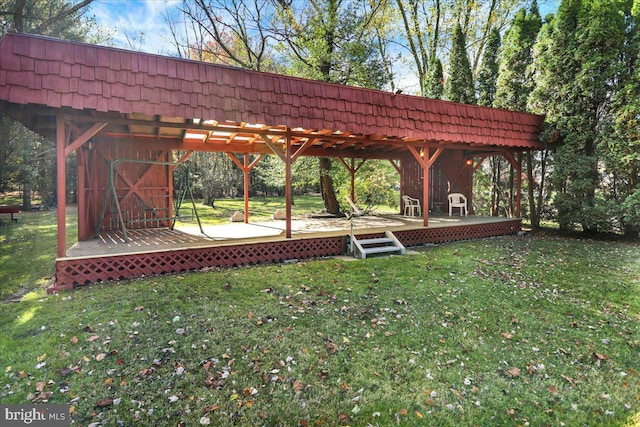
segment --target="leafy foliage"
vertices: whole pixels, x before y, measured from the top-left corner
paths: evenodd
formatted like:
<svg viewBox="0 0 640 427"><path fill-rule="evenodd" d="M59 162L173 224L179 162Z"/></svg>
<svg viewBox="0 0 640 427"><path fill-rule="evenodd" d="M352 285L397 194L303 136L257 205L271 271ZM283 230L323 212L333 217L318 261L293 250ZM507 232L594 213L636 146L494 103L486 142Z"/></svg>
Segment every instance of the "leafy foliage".
<svg viewBox="0 0 640 427"><path fill-rule="evenodd" d="M538 84L532 95L532 105L547 114L547 120L555 127L560 135L560 145L555 153L552 180L557 195L555 199L561 229L569 229L579 224L586 233L609 229L609 221L601 221L600 213L606 211L605 199L598 196L601 177L598 168L604 146L603 130L611 108L610 100L619 88L617 84L623 49L627 42L626 26L631 5L628 1L572 0L562 2L557 16L553 21L545 25L536 52L535 67Z"/></svg>
<svg viewBox="0 0 640 427"><path fill-rule="evenodd" d="M498 55L501 42L500 37L500 32L495 28L491 33L483 57L481 68L478 77L478 104L484 106L492 106L496 95L496 83L498 76Z"/></svg>
<svg viewBox="0 0 640 427"><path fill-rule="evenodd" d="M374 11L365 12L354 2L345 2L334 0L323 0L307 3L300 9L296 9L296 3L280 2L280 17L283 27L277 31L282 42L281 53L290 60L290 74L311 79L370 88L382 88L387 82L387 76L374 42L373 34L368 26Z"/></svg>
<svg viewBox="0 0 640 427"><path fill-rule="evenodd" d="M474 81L466 49L466 39L459 24L454 31L452 49L449 57L448 68L448 72L449 76L446 81L444 94L446 99L456 102L471 104L475 104L476 101Z"/></svg>
<svg viewBox="0 0 640 427"><path fill-rule="evenodd" d="M0 191L21 189L24 195L23 208L27 210L31 209L31 191L38 191L44 199L54 192L53 184L55 175L55 145L27 130L20 124L0 117L0 172ZM93 0L72 1L66 0L1 0L0 5L0 36L10 29L23 32L39 34L78 41L104 42L106 37L102 34L95 32L95 20L87 14L87 7ZM71 158L70 172L75 170L75 157Z"/></svg>
<svg viewBox="0 0 640 427"><path fill-rule="evenodd" d="M440 59L434 56L431 61L429 73L425 92L425 96L437 99L441 99L444 93L444 82L443 67Z"/></svg>
<svg viewBox="0 0 640 427"><path fill-rule="evenodd" d="M368 160L362 166L355 175L354 191L356 196L355 204L364 205L372 209L382 206L395 208L398 207L398 193L394 185L397 181L398 173L388 161L376 160ZM339 194L350 195L350 182L345 178L339 188ZM348 211L348 206L344 211Z"/></svg>
<svg viewBox="0 0 640 427"><path fill-rule="evenodd" d="M494 106L519 111L526 111L528 97L534 86L534 81L529 71L532 61L532 50L542 23L535 0L530 10L521 9L516 15L511 26L505 35L500 56L499 71Z"/></svg>

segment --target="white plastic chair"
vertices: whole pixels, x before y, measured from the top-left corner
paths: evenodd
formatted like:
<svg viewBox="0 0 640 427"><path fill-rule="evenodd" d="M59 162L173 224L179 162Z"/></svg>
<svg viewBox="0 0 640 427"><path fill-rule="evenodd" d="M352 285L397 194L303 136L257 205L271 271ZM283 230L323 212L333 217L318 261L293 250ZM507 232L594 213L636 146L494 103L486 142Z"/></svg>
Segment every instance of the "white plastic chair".
<svg viewBox="0 0 640 427"><path fill-rule="evenodd" d="M406 195L403 195L402 198L404 202L404 216L420 216L422 215L420 203L419 199L416 199Z"/></svg>
<svg viewBox="0 0 640 427"><path fill-rule="evenodd" d="M462 215L464 209L464 216L466 217L468 214L467 200L466 196L460 193L451 193L448 195L449 209L449 215L451 218L453 208L460 208L460 215Z"/></svg>

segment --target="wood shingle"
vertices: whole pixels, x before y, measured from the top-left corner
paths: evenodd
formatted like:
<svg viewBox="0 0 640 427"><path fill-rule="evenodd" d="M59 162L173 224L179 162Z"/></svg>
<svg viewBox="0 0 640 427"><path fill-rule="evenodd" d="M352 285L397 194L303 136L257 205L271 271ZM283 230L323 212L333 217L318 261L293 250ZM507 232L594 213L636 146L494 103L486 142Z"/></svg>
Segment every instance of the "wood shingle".
<svg viewBox="0 0 640 427"><path fill-rule="evenodd" d="M224 66L60 40L47 37L8 33L0 41L0 101L19 104L38 104L55 108L66 107L76 109L120 113L136 113L177 118L243 122L311 129L329 129L355 134L396 135L400 137L474 144L491 144L509 147L540 148L538 137L543 121L541 116L359 88L245 70Z"/></svg>

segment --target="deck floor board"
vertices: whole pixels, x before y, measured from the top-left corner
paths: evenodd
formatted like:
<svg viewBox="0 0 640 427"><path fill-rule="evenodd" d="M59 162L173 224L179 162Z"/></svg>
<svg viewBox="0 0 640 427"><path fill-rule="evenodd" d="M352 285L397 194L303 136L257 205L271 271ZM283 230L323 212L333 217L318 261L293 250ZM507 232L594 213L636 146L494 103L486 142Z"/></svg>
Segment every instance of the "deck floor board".
<svg viewBox="0 0 640 427"><path fill-rule="evenodd" d="M126 230L130 241L126 243L121 231L103 232L95 239L75 243L67 252L66 258L103 256L207 247L267 241L271 242L285 239L285 220L253 223L234 223L204 226L205 235L201 234L198 226L193 223L178 223L173 230L167 228ZM423 229L422 218L412 217L405 217L401 215L371 215L353 218L354 234L370 234L388 231ZM327 237L349 235L351 221L345 218L306 218L292 220L292 238ZM513 220L504 218L475 216L464 217L432 216L429 220L429 228L464 226Z"/></svg>

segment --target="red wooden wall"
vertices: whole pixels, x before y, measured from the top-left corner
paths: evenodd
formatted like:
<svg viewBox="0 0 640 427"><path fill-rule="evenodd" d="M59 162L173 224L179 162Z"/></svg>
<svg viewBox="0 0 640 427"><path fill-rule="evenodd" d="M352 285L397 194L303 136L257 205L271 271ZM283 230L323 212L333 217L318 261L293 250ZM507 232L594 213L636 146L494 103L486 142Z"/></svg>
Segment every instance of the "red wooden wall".
<svg viewBox="0 0 640 427"><path fill-rule="evenodd" d="M467 196L469 209L472 213L473 167L467 164L464 155L464 151L458 150L445 150L437 159L429 171L429 211L434 214L439 210L443 212L448 212L447 195L453 192L459 192ZM424 206L423 200L423 174L421 166L412 156L408 156L402 160L403 173L401 187L404 195L408 195L421 201L421 206Z"/></svg>
<svg viewBox="0 0 640 427"><path fill-rule="evenodd" d="M121 161L114 170L114 183L127 228L148 228L165 227L170 224L165 218L170 217L172 212L172 190L171 167L167 165L145 163L141 162L170 162L172 153L168 150L155 150L130 144L116 143L107 144L97 143L85 145L78 153L78 214L79 218L78 231L78 239L82 241L90 239L94 236L98 225L109 185L109 177L111 160L124 159L131 161ZM110 196L102 223L101 229L108 230L119 228L115 206Z"/></svg>

